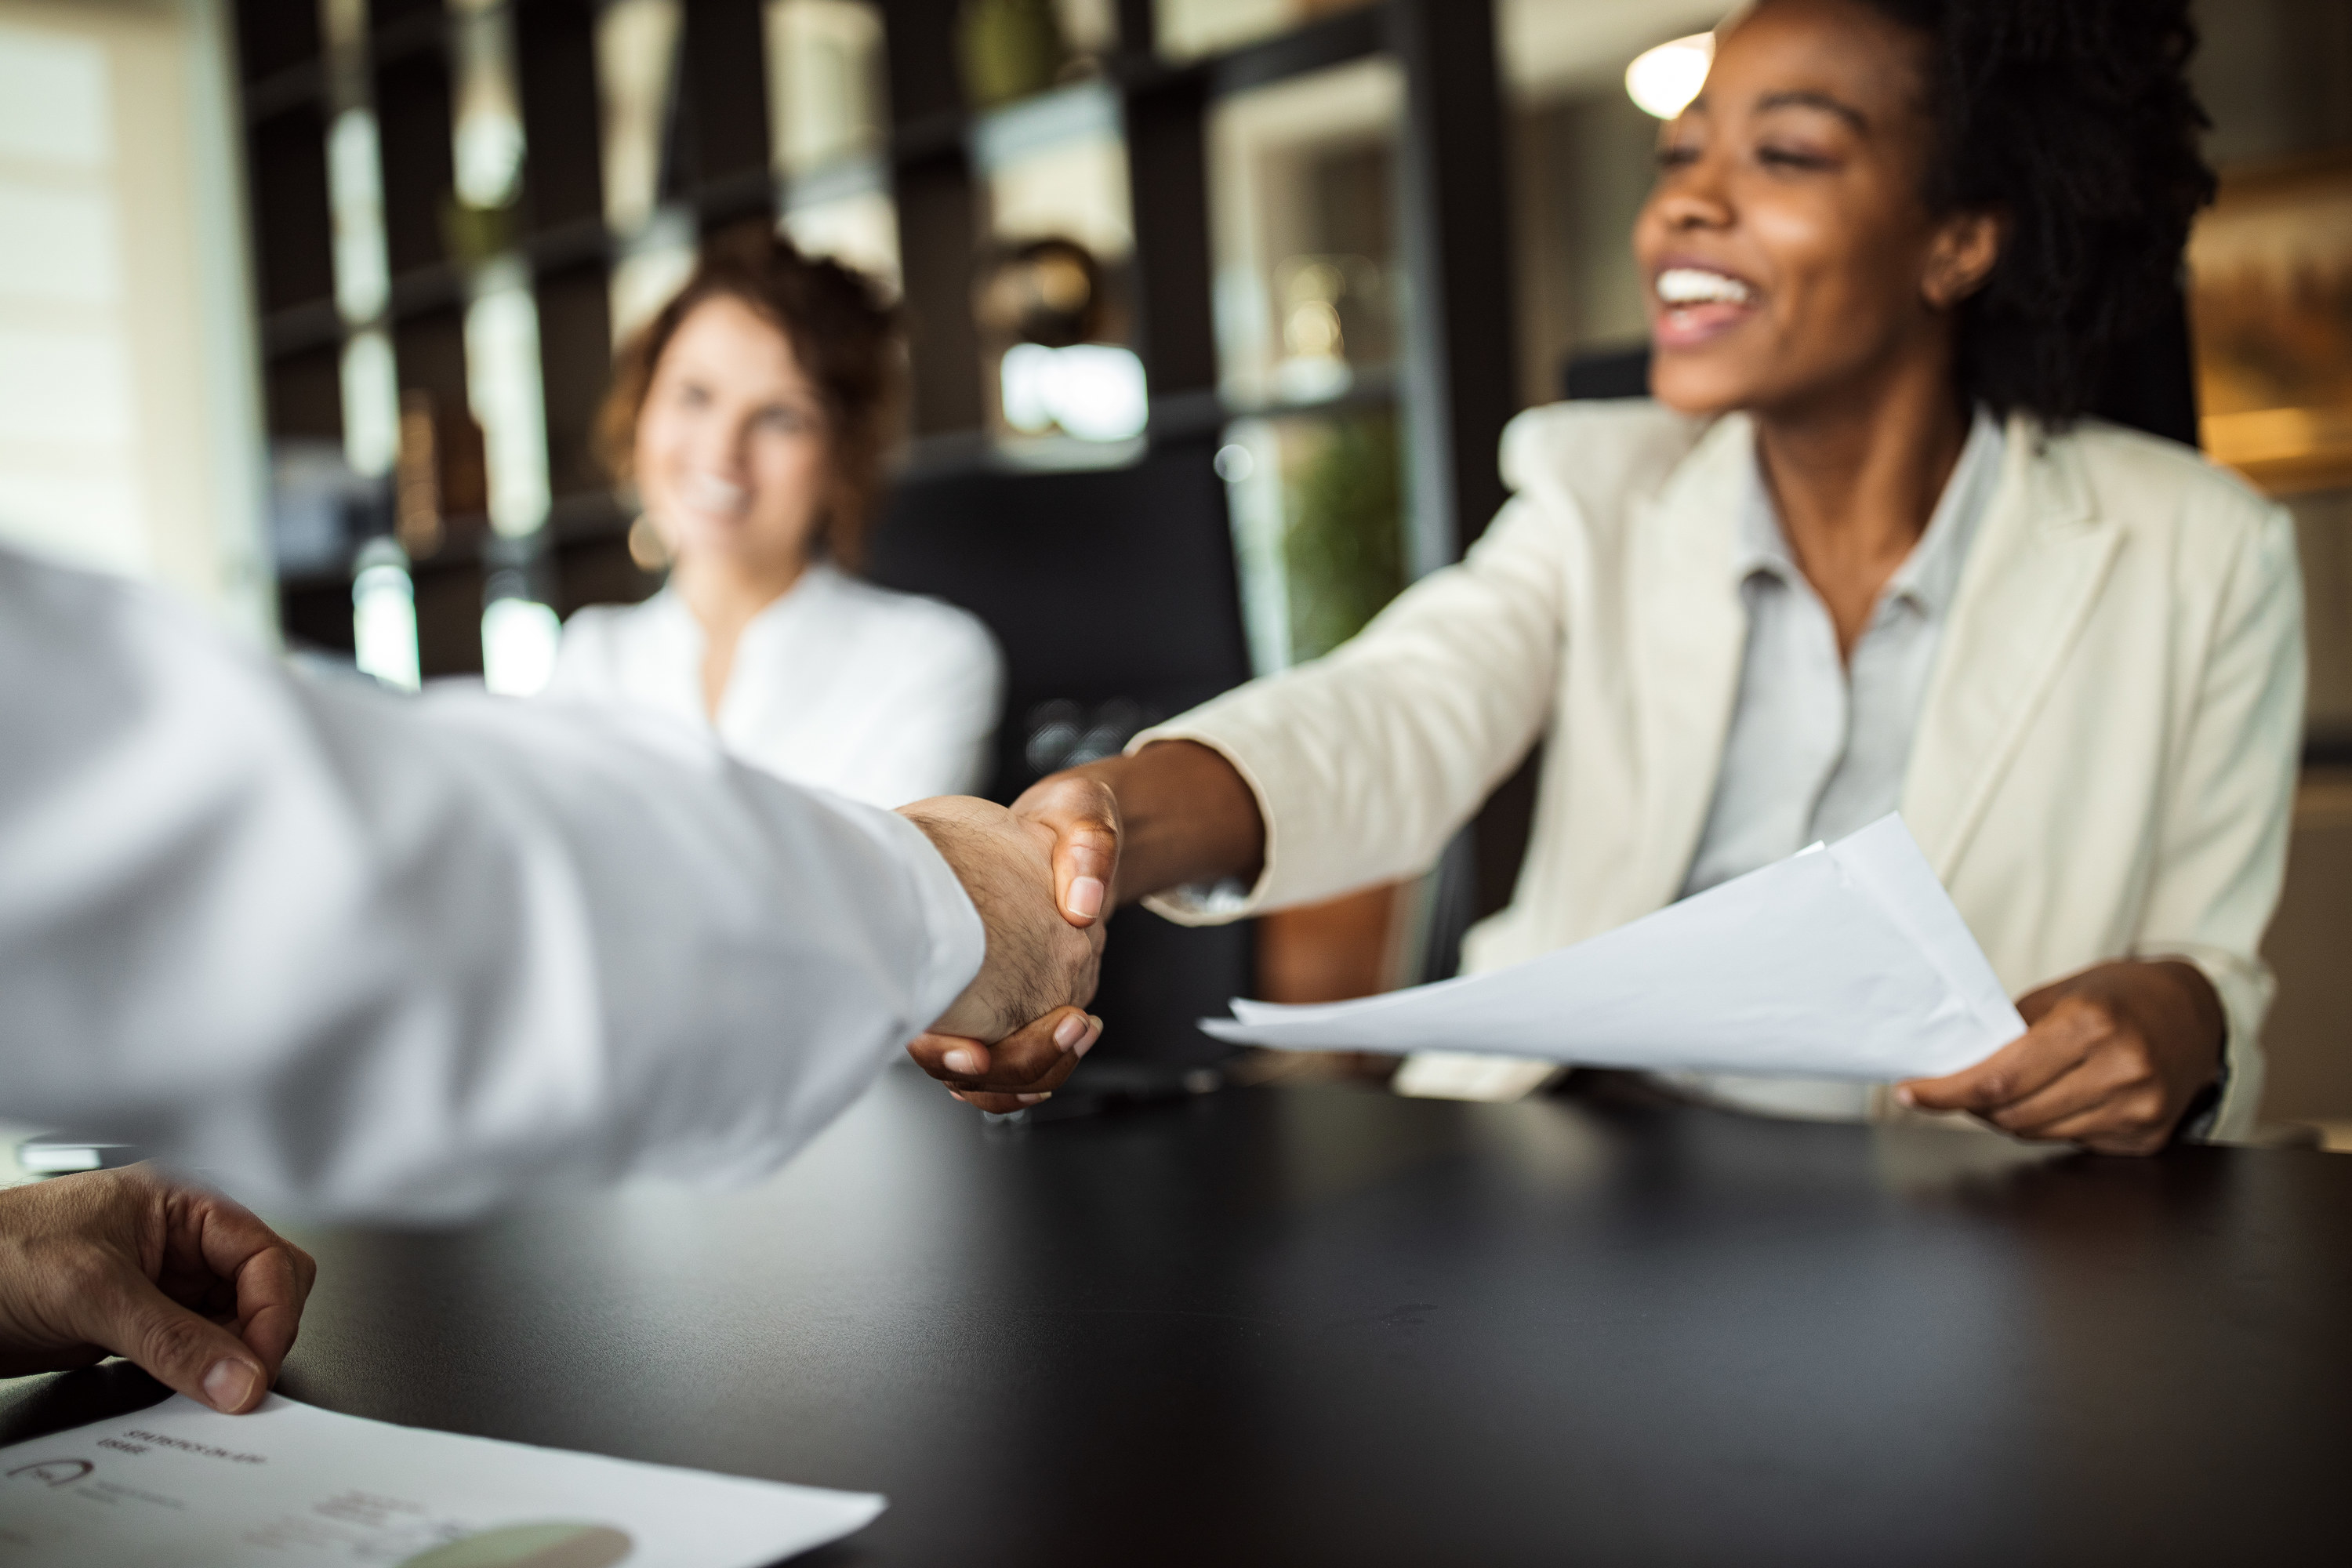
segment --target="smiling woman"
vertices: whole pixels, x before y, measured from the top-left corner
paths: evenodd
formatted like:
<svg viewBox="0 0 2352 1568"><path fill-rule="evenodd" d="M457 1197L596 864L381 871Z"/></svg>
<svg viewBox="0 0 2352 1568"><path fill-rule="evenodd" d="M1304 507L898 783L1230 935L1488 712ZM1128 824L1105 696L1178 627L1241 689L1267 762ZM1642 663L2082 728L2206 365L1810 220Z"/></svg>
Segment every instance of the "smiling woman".
<svg viewBox="0 0 2352 1568"><path fill-rule="evenodd" d="M2183 68L2195 42L2180 0L1760 0L1721 32L1704 86L1661 133L1657 181L1633 234L1653 339L1653 399L1568 405L1523 414L1503 442L1514 499L1461 565L1421 581L1347 647L1139 735L1129 755L1045 781L1016 807L1066 834L1066 875L1105 870L1101 834L1120 836L1114 891L1195 921L1307 901L1423 869L1538 738L1547 738L1534 830L1512 903L1465 942L1465 968L1493 969L1591 935L1899 809L2032 1026L2019 1040L1954 1079L1897 1086L1685 1079L1674 1091L1758 1111L1843 1118L1964 1110L2016 1135L2146 1152L2181 1134L2242 1135L2255 1118L2269 980L2257 951L2278 891L2299 735L2304 662L2294 540L2285 516L2188 449L2079 417L2105 358L2170 297L2190 216L2210 190ZM1475 1076L1462 1064L1416 1058L1398 1082L1435 1093ZM1191 888L1246 878L1247 898L1203 901ZM1526 1089L1543 1075L1518 1063L1474 1075Z"/></svg>
<svg viewBox="0 0 2352 1568"><path fill-rule="evenodd" d="M887 592L852 576L880 500L883 459L898 396L897 321L867 279L835 262L805 258L787 242L764 237L749 248L707 258L685 286L622 353L602 425L608 461L635 489L672 569L668 584L644 605L581 610L566 629L550 696L652 707L715 729L732 752L782 776L883 805L982 788L1003 687L1002 658L988 631L971 616L938 601Z"/></svg>

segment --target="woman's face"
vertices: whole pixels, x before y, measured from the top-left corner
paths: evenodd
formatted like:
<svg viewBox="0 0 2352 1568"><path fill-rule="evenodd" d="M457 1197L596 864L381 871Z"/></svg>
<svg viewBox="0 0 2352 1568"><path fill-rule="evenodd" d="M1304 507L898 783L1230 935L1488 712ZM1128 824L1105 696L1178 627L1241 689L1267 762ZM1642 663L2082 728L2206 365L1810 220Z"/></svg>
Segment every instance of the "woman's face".
<svg viewBox="0 0 2352 1568"><path fill-rule="evenodd" d="M1933 131L1925 105L1925 40L1855 0L1769 0L1723 36L1702 93L1662 132L1659 179L1635 226L1634 242L1653 335L1653 394L1685 413L1791 410L1868 389L1911 354L1948 354L1952 307L1989 272L1998 247L1998 226L1983 215L1933 219L1921 190Z"/></svg>
<svg viewBox="0 0 2352 1568"><path fill-rule="evenodd" d="M720 295L695 306L675 331L657 362L637 421L634 450L635 479L640 497L676 559L709 565L727 564L754 572L792 571L806 562L831 496L830 437L822 405L783 332L740 300Z"/></svg>

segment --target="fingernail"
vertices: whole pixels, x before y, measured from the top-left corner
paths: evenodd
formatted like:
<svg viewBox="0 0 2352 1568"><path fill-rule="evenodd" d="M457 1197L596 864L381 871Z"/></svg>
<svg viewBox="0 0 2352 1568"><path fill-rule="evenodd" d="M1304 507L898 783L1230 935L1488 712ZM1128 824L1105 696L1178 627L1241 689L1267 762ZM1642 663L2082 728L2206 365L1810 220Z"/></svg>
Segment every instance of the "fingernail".
<svg viewBox="0 0 2352 1568"><path fill-rule="evenodd" d="M1075 1047L1089 1028L1089 1019L1084 1015L1074 1015L1066 1018L1055 1029L1054 1037L1055 1044L1066 1051Z"/></svg>
<svg viewBox="0 0 2352 1568"><path fill-rule="evenodd" d="M943 1065L950 1070L960 1074L977 1075L984 1071L984 1059L979 1052L968 1047L958 1047L948 1050L942 1058Z"/></svg>
<svg viewBox="0 0 2352 1568"><path fill-rule="evenodd" d="M1099 1016L1088 1016L1087 1022L1090 1026L1090 1031L1085 1039L1076 1048L1076 1054L1082 1058L1098 1040L1104 1026Z"/></svg>
<svg viewBox="0 0 2352 1568"><path fill-rule="evenodd" d="M234 1413L243 1408L255 1391L258 1375L256 1368L232 1358L226 1358L214 1364L204 1378L203 1386L206 1397L215 1408L225 1413Z"/></svg>
<svg viewBox="0 0 2352 1568"><path fill-rule="evenodd" d="M1916 1098L1907 1087L1898 1086L1894 1091L1895 1098L1905 1108L1916 1109Z"/></svg>
<svg viewBox="0 0 2352 1568"><path fill-rule="evenodd" d="M1094 918L1101 913L1107 889L1102 880L1092 877L1079 877L1071 882L1068 893L1068 906L1070 912L1083 918Z"/></svg>
<svg viewBox="0 0 2352 1568"><path fill-rule="evenodd" d="M1036 1104L1051 1098L1051 1091L1035 1093L1025 1093L1015 1096L1018 1102L1024 1106Z"/></svg>

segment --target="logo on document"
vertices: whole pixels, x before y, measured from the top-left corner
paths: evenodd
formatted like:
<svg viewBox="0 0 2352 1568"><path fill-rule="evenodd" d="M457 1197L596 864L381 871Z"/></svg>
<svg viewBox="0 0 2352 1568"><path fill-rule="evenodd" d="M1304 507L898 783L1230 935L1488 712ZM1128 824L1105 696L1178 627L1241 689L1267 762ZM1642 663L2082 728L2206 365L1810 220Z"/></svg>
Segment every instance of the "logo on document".
<svg viewBox="0 0 2352 1568"><path fill-rule="evenodd" d="M91 1461L77 1458L60 1458L36 1462L5 1471L6 1479L24 1479L53 1487L68 1484L88 1476L95 1468Z"/></svg>

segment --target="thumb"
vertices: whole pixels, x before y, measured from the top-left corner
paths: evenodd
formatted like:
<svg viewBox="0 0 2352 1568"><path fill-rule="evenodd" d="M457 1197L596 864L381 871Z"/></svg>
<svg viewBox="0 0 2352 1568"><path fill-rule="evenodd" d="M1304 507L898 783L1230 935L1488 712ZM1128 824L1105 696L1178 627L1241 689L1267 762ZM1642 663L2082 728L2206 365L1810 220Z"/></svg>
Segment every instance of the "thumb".
<svg viewBox="0 0 2352 1568"><path fill-rule="evenodd" d="M233 1332L173 1301L142 1274L126 1269L96 1304L97 1320L88 1325L87 1339L128 1358L174 1390L223 1413L240 1414L258 1404L268 1392L271 1379L258 1356Z"/></svg>
<svg viewBox="0 0 2352 1568"><path fill-rule="evenodd" d="M1083 775L1064 775L1032 787L1015 805L1015 813L1050 828L1056 837L1052 854L1057 906L1071 924L1086 929L1108 915L1118 855L1120 826L1117 798L1107 784Z"/></svg>

